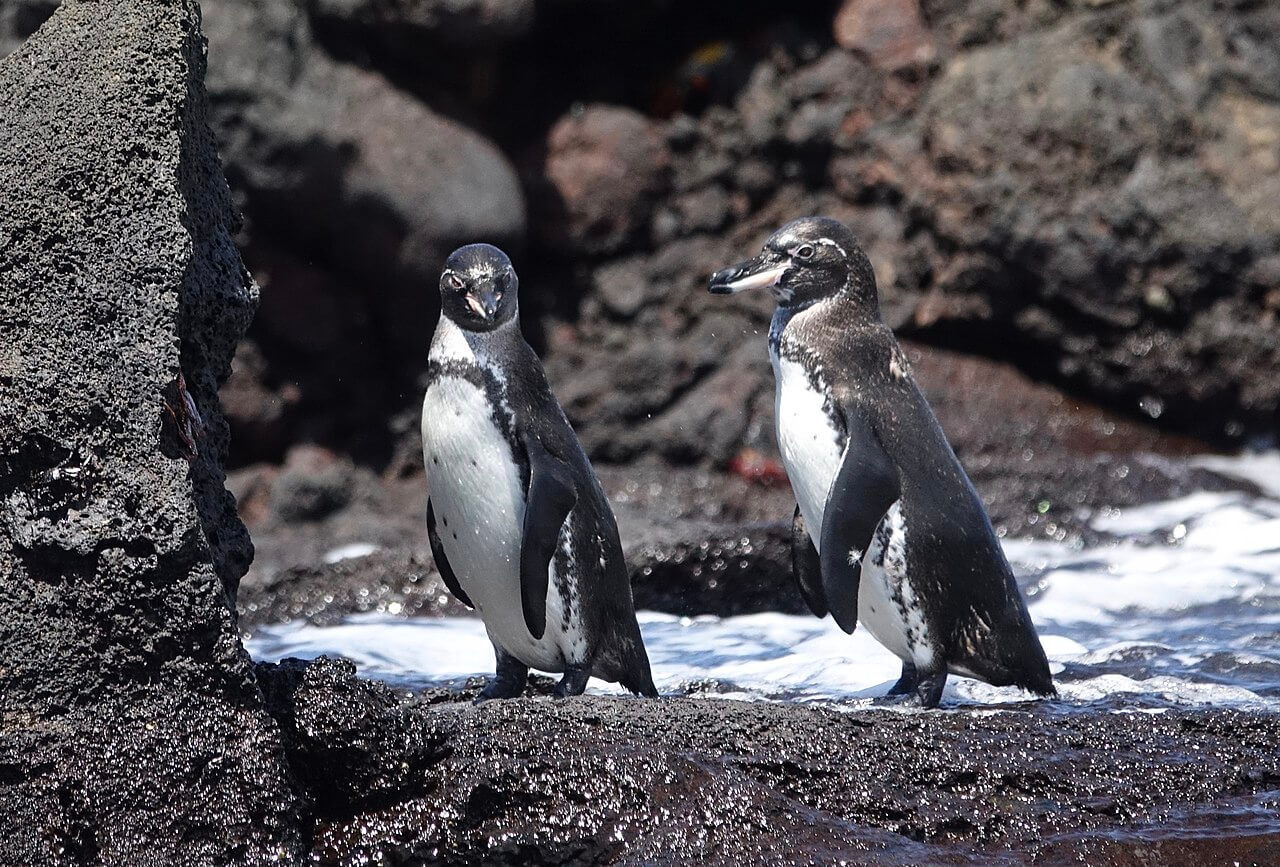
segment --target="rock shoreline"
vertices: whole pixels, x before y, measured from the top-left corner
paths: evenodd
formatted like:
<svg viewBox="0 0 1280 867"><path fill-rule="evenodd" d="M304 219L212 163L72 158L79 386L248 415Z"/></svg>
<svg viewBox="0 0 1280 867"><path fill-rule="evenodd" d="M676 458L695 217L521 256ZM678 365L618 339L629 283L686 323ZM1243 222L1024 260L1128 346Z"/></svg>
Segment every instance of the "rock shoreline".
<svg viewBox="0 0 1280 867"><path fill-rule="evenodd" d="M508 864L775 863L1092 863L1264 863L1280 839L1273 812L1280 806L1280 716L1220 710L1172 710L1157 715L1063 710L1043 701L971 712L843 711L833 708L713 699L527 698L472 706L473 692L405 694L357 678L349 662L325 659L257 667L268 705L281 724L290 759L312 807L312 857L320 863ZM1250 828L1250 812L1273 815Z"/></svg>

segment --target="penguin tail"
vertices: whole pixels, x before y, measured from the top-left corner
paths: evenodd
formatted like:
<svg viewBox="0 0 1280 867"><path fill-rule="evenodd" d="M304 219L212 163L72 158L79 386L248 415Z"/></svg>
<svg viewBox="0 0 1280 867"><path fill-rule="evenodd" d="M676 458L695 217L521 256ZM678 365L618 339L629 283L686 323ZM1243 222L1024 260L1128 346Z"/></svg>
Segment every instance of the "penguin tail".
<svg viewBox="0 0 1280 867"><path fill-rule="evenodd" d="M633 634L623 638L616 656L615 681L634 694L650 698L659 697L652 678L650 665L637 624Z"/></svg>
<svg viewBox="0 0 1280 867"><path fill-rule="evenodd" d="M1044 698L1056 698L1058 694L1050 670L1047 658L1036 634L1028 629L1019 637L1007 636L993 647L988 645L985 653L966 655L963 665L983 680L995 686L1015 686Z"/></svg>
<svg viewBox="0 0 1280 867"><path fill-rule="evenodd" d="M631 672L619 680L620 684L634 694L648 698L657 698L658 694L650 673L647 664L641 670Z"/></svg>
<svg viewBox="0 0 1280 867"><path fill-rule="evenodd" d="M1018 685L1028 691L1045 698L1058 698L1058 692L1046 663L1042 668L1038 667L1034 672L1024 673L1023 678Z"/></svg>

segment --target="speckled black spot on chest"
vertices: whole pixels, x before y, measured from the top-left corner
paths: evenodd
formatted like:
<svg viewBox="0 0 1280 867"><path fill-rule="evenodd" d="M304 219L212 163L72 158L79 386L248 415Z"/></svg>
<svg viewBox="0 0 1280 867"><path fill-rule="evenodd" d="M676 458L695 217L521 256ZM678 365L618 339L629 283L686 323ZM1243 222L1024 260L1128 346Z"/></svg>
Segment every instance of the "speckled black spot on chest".
<svg viewBox="0 0 1280 867"><path fill-rule="evenodd" d="M428 388L446 378L458 378L470 383L483 391L490 410L490 417L510 449L519 470L523 487L527 491L530 481L530 470L522 448L521 449L509 414L500 409L506 402L505 389L493 373L480 365L470 362L454 359L449 359L442 361L430 360L428 370Z"/></svg>
<svg viewBox="0 0 1280 867"><path fill-rule="evenodd" d="M874 565L883 568L885 564L885 560L888 549L891 534L886 520L881 520L875 531L873 545L875 549L876 553L873 559Z"/></svg>
<svg viewBox="0 0 1280 867"><path fill-rule="evenodd" d="M563 609L561 627L564 633L568 633L577 601L575 591L576 582L570 574L571 564L571 559L563 544L558 544L553 559L554 566L553 575L556 589L562 601ZM570 545L576 550L576 541L570 532L569 537Z"/></svg>
<svg viewBox="0 0 1280 867"><path fill-rule="evenodd" d="M819 372L821 364L812 353L801 347L793 340L780 340L775 350L780 358L800 365L811 387L823 397L823 411L833 429L837 434L837 446L842 453L847 443L847 435L830 388Z"/></svg>

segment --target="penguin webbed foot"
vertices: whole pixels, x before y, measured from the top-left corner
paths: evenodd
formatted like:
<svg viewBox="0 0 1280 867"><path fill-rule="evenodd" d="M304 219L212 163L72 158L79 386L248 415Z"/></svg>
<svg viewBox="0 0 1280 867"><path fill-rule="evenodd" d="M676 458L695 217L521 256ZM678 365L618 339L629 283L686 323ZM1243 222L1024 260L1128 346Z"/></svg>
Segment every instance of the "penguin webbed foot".
<svg viewBox="0 0 1280 867"><path fill-rule="evenodd" d="M552 689L553 698L560 699L580 695L584 692L591 673L590 666L570 666L566 667L563 677Z"/></svg>
<svg viewBox="0 0 1280 867"><path fill-rule="evenodd" d="M918 702L920 707L926 709L938 708L947 679L948 674L945 669L939 672L926 674L918 677L918 682L915 687L913 703Z"/></svg>
<svg viewBox="0 0 1280 867"><path fill-rule="evenodd" d="M528 677L528 667L514 658L498 650L496 676L490 680L473 701L476 705L488 700L514 698L521 696L525 689Z"/></svg>
<svg viewBox="0 0 1280 867"><path fill-rule="evenodd" d="M919 684L919 675L915 665L909 662L903 662L900 679L887 691L886 696L903 696L915 693Z"/></svg>

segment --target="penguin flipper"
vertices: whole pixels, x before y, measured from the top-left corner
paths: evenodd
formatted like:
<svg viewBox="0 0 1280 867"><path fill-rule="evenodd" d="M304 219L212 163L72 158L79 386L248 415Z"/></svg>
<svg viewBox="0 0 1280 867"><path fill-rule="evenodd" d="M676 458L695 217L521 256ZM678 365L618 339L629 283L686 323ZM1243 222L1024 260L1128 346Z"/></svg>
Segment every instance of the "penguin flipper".
<svg viewBox="0 0 1280 867"><path fill-rule="evenodd" d="M474 609L474 605L462 588L446 557L437 529L435 515L431 501L428 498L427 509L427 521L429 542L437 568L448 590L468 607Z"/></svg>
<svg viewBox="0 0 1280 867"><path fill-rule="evenodd" d="M520 566L522 607L525 623L534 639L541 639L546 630L546 600L549 582L549 567L557 546L562 525L578 499L569 464L549 453L535 435L527 434L523 438L530 471L530 479L524 518Z"/></svg>
<svg viewBox="0 0 1280 867"><path fill-rule="evenodd" d="M808 607L815 616L822 618L828 614L827 602L823 588L820 559L809 533L798 504L793 517L791 533L791 548L793 571L801 595Z"/></svg>
<svg viewBox="0 0 1280 867"><path fill-rule="evenodd" d="M895 466L866 421L855 408L845 412L847 444L840 468L829 490L820 535L822 585L830 612L837 623L846 633L853 633L857 622L861 561L881 520L900 495L900 485Z"/></svg>

